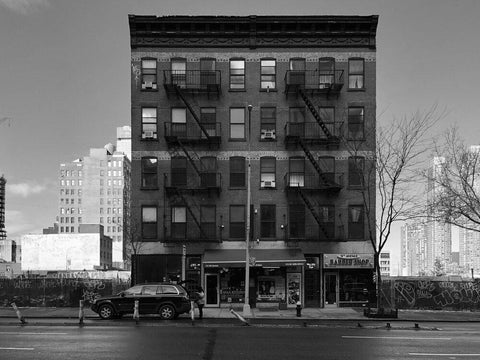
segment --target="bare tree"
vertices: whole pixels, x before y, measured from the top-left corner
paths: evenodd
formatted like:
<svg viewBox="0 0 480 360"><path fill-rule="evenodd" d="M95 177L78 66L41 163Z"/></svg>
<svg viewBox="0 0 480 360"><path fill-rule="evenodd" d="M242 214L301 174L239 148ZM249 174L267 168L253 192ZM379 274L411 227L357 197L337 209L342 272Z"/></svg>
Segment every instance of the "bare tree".
<svg viewBox="0 0 480 360"><path fill-rule="evenodd" d="M125 234L125 256L127 264L127 268L130 268L132 272L131 277L132 284L136 283L138 279L138 271L137 267L133 262L136 258L138 254L140 254L142 249L145 244L142 240L141 225L134 222L130 222L126 229Z"/></svg>
<svg viewBox="0 0 480 360"><path fill-rule="evenodd" d="M421 216L425 208L419 200L422 190L418 186L422 179L420 170L424 168L426 159L424 155L426 151L432 143L433 139L429 134L432 128L444 114L437 111L438 107L434 106L424 112L419 111L412 115L393 120L377 127L375 136L375 128L366 129L366 142L354 141L348 141L349 155L354 159L366 159L360 163L355 160L355 168L362 178L362 186L357 189L362 198L366 217L367 235L374 251L374 269L376 276L377 308L380 303L380 292L381 277L379 257L392 232L392 226L395 222L404 221ZM375 141L375 152L368 153L368 149L374 148L368 142L369 137L371 142Z"/></svg>
<svg viewBox="0 0 480 360"><path fill-rule="evenodd" d="M429 213L433 219L457 226L469 230L480 231L480 183L479 179L480 171L480 146L467 146L462 138L459 136L457 127L453 127L446 131L443 138L444 143L436 146L436 152L439 159L441 159L439 171L434 172L430 171L426 175L435 193L430 200L429 205Z"/></svg>

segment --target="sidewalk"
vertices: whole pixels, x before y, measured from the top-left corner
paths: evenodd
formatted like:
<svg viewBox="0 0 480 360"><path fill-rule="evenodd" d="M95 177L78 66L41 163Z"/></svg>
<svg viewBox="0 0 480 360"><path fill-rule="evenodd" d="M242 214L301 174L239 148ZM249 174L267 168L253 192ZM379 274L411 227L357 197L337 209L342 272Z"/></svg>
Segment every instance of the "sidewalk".
<svg viewBox="0 0 480 360"><path fill-rule="evenodd" d="M252 319L291 320L331 320L342 321L349 320L351 321L382 320L386 319L377 319L364 317L363 308L304 308L301 313L301 317L296 317L296 309L280 310L270 310L252 309ZM392 321L442 322L480 322L480 312L462 311L444 311L422 310L398 310L398 319L388 319ZM78 319L79 309L63 307L59 308L47 307L30 307L26 308L19 308L23 317L27 318L62 319ZM204 318L209 319L230 319L234 318L229 308L204 308ZM12 307L0 307L0 318L17 318L16 313ZM84 308L85 319L100 319L98 315L88 308ZM235 309L238 313L242 314L242 309ZM188 313L181 316L188 316Z"/></svg>

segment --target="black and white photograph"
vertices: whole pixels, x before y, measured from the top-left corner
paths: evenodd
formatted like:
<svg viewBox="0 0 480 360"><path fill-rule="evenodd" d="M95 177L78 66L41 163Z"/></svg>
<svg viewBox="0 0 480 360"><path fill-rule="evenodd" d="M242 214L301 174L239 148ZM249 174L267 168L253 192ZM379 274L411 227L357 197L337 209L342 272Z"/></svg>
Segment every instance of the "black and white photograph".
<svg viewBox="0 0 480 360"><path fill-rule="evenodd" d="M475 107L480 97L480 0L243 0L0 0L0 360L40 359L289 360L293 359L358 360L480 359L480 121Z"/></svg>

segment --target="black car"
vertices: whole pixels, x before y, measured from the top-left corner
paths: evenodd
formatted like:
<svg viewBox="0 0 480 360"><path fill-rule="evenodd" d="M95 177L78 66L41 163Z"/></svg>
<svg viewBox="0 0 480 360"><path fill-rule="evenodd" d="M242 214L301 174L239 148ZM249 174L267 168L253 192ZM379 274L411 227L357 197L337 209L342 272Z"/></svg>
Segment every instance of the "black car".
<svg viewBox="0 0 480 360"><path fill-rule="evenodd" d="M176 318L181 314L190 311L190 300L186 291L181 285L169 283L147 283L149 284L136 285L115 295L99 298L95 300L91 306L91 309L98 314L103 319L110 319L116 317L120 317L125 314L134 313L135 300L139 300L139 314L158 314L163 319L171 319Z"/></svg>

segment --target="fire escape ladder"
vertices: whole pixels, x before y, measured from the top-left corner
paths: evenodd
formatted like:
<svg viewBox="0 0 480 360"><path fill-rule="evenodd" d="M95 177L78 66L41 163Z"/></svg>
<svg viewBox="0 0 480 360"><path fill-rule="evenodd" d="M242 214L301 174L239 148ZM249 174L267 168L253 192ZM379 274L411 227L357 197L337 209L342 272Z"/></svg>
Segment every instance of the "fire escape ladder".
<svg viewBox="0 0 480 360"><path fill-rule="evenodd" d="M329 238L328 232L327 232L325 228L323 227L322 222L315 210L314 207L306 195L302 190L301 187L297 188L298 193L303 200L318 224L320 229L327 239Z"/></svg>
<svg viewBox="0 0 480 360"><path fill-rule="evenodd" d="M323 172L315 159L303 141L299 138L298 141L299 144L302 148L307 157L314 167L318 173L320 178L324 184L328 184L329 182L325 176L324 176Z"/></svg>
<svg viewBox="0 0 480 360"><path fill-rule="evenodd" d="M328 139L332 139L332 135L322 120L320 116L312 103L308 97L305 93L301 88L298 88L298 92L302 98L305 103L307 107L314 117L324 133Z"/></svg>
<svg viewBox="0 0 480 360"><path fill-rule="evenodd" d="M177 95L183 102L194 118L197 124L200 128L203 134L205 135L206 139L210 141L210 136L205 128L202 124L199 117L193 108L182 93L181 88L177 85L174 86Z"/></svg>
<svg viewBox="0 0 480 360"><path fill-rule="evenodd" d="M192 207L187 200L183 194L177 189L175 189L175 195L181 199L181 203L184 204L188 212L191 216L200 231L201 237L207 239L206 235L203 230L199 221L197 217L193 211Z"/></svg>
<svg viewBox="0 0 480 360"><path fill-rule="evenodd" d="M201 167L201 162L199 156L192 150L188 151L185 146L181 141L177 139L177 141L179 145L194 169L200 178L201 177L202 171L198 167L196 163L196 160Z"/></svg>

